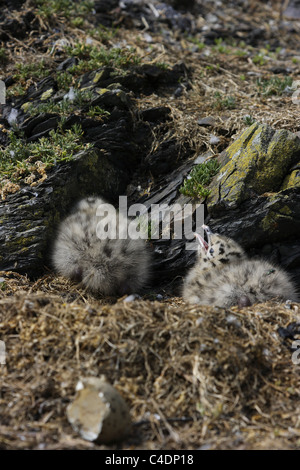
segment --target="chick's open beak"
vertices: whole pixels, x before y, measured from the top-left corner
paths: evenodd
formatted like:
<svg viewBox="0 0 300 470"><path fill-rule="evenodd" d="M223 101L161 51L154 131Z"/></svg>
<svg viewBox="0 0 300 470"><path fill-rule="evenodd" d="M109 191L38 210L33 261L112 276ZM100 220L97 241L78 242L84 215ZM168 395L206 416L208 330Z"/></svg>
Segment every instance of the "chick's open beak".
<svg viewBox="0 0 300 470"><path fill-rule="evenodd" d="M208 226L203 224L201 228L203 229L206 234L207 238L207 243L202 236L195 232L194 233L194 234L198 241L201 247L204 251L208 251L208 249L211 244L211 238L212 232Z"/></svg>
<svg viewBox="0 0 300 470"><path fill-rule="evenodd" d="M208 246L211 245L211 236L213 233L207 225L203 224L202 227L204 231L206 234L207 238Z"/></svg>
<svg viewBox="0 0 300 470"><path fill-rule="evenodd" d="M202 236L195 232L194 233L194 234L201 247L204 251L207 251L208 247L208 243L206 242Z"/></svg>

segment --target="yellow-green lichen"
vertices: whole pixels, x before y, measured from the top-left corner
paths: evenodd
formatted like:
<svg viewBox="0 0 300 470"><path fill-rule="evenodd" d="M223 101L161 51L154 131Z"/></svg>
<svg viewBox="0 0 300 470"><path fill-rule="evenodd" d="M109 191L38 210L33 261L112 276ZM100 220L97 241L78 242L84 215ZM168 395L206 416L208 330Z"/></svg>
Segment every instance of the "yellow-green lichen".
<svg viewBox="0 0 300 470"><path fill-rule="evenodd" d="M100 81L103 76L105 71L103 70L99 72L96 72L94 77L93 79L93 83L96 84Z"/></svg>
<svg viewBox="0 0 300 470"><path fill-rule="evenodd" d="M107 89L108 88L96 88L95 90L97 94L102 95L103 95L111 90Z"/></svg>
<svg viewBox="0 0 300 470"><path fill-rule="evenodd" d="M250 198L255 195L260 195L266 192L274 192L279 191L283 176L296 161L300 150L300 140L293 134L285 130L275 131L268 126L255 123L244 132L226 151L225 164L220 171L220 175L214 182L209 199L209 203L213 205L221 199L229 206L234 206L243 201Z"/></svg>
<svg viewBox="0 0 300 470"><path fill-rule="evenodd" d="M294 214L293 213L289 206L289 194L282 195L284 194L280 193L277 195L273 195L267 198L269 202L270 207L267 215L262 219L260 224L266 234L271 235L278 232L281 227L288 222L292 222Z"/></svg>
<svg viewBox="0 0 300 470"><path fill-rule="evenodd" d="M41 101L44 101L48 99L52 96L53 92L53 88L51 88L49 89L42 94L40 98Z"/></svg>
<svg viewBox="0 0 300 470"><path fill-rule="evenodd" d="M80 89L82 91L80 92L91 91L93 90L93 87L91 86L86 86L88 87L84 87Z"/></svg>
<svg viewBox="0 0 300 470"><path fill-rule="evenodd" d="M27 112L30 107L31 107L32 103L30 102L25 102L21 107L21 109L25 112Z"/></svg>
<svg viewBox="0 0 300 470"><path fill-rule="evenodd" d="M288 189L294 187L300 187L300 168L299 168L297 169L296 169L285 178L281 187L282 190Z"/></svg>

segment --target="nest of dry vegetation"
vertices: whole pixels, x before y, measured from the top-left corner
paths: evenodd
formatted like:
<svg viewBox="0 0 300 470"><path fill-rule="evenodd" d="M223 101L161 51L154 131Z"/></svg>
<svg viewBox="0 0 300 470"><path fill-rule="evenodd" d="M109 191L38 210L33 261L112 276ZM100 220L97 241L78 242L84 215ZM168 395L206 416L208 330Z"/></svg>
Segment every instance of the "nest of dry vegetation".
<svg viewBox="0 0 300 470"><path fill-rule="evenodd" d="M0 296L0 318L1 338L6 342L6 364L1 365L1 404L0 449L87 449L91 448L132 449L295 449L300 445L299 366L292 361L292 343L297 337L297 324L291 326L291 322L299 322L299 304L265 303L240 310L235 307L230 310L188 305L177 297L160 302L145 300L126 302L122 299L113 304L92 298L69 282L48 276L34 283L16 273L0 273L6 290ZM99 446L79 438L67 421L66 408L75 396L75 385L80 377L101 375L105 374L110 382L118 389L128 404L134 425L133 431L123 442L109 446Z"/></svg>

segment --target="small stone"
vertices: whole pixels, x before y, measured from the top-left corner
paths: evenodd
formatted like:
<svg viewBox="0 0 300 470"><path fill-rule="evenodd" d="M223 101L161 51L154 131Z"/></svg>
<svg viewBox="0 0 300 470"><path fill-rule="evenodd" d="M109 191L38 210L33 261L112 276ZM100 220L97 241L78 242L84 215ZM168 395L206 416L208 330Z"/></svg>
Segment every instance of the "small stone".
<svg viewBox="0 0 300 470"><path fill-rule="evenodd" d="M61 71L66 70L71 67L78 64L78 59L74 57L72 57L65 60L57 67L57 71Z"/></svg>
<svg viewBox="0 0 300 470"><path fill-rule="evenodd" d="M197 122L198 125L205 127L211 127L215 126L216 122L215 118L214 118L211 116L207 116L203 118L200 118Z"/></svg>
<svg viewBox="0 0 300 470"><path fill-rule="evenodd" d="M183 92L183 88L184 87L180 86L175 90L174 95L175 97L179 97L182 93Z"/></svg>
<svg viewBox="0 0 300 470"><path fill-rule="evenodd" d="M128 406L117 390L107 382L104 375L98 377L89 377L81 379L77 384L76 388L77 394L74 401L67 407L67 417L74 430L80 434L83 439L90 441L96 441L100 443L110 443L119 441L130 434L131 427L131 423Z"/></svg>

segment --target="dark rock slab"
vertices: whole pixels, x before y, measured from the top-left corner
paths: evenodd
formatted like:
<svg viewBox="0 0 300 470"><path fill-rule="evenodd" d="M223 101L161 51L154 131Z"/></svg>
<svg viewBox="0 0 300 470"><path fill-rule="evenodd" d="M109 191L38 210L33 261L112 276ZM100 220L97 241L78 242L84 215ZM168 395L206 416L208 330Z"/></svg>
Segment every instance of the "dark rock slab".
<svg viewBox="0 0 300 470"><path fill-rule="evenodd" d="M165 106L161 106L159 107L155 107L146 109L140 112L140 118L145 121L152 122L163 122L168 119L169 116L171 112L170 108Z"/></svg>
<svg viewBox="0 0 300 470"><path fill-rule="evenodd" d="M24 134L28 137L32 135L34 133L40 132L46 129L42 127L48 122L52 122L57 121L57 115L52 113L44 113L33 117L27 118L24 120L20 126L20 130L24 132Z"/></svg>

